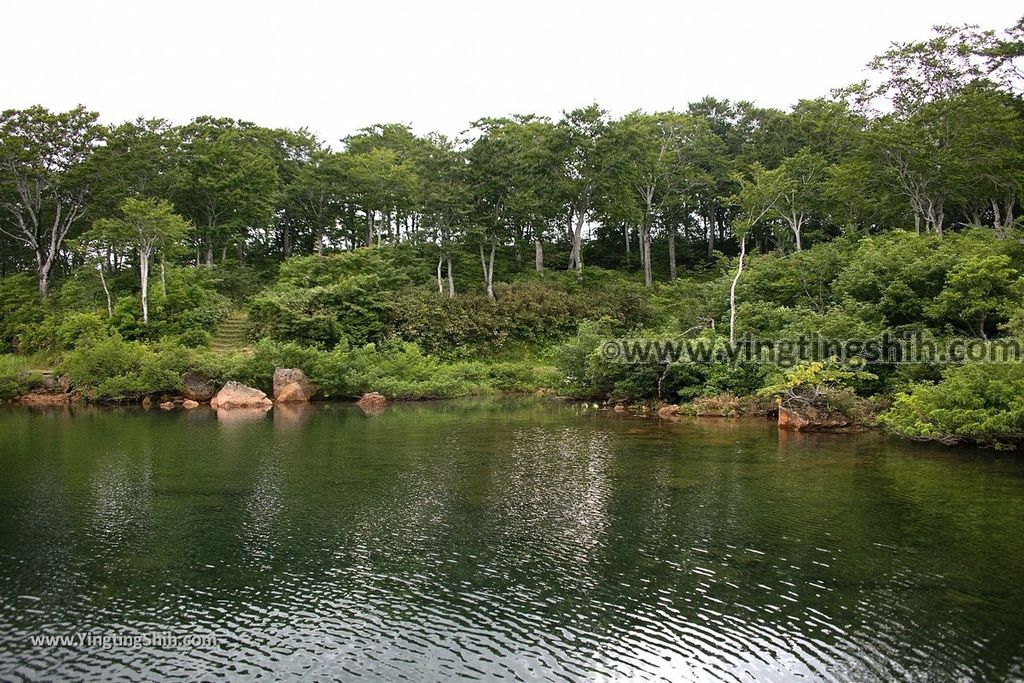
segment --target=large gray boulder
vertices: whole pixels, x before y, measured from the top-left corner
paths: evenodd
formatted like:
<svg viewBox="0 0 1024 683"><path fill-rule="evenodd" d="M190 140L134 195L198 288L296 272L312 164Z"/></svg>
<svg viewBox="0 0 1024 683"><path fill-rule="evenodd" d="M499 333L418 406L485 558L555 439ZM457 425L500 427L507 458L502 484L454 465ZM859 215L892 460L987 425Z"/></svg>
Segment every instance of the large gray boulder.
<svg viewBox="0 0 1024 683"><path fill-rule="evenodd" d="M273 377L273 392L275 402L284 403L305 403L311 399L314 391L310 382L302 370L295 368L276 368Z"/></svg>
<svg viewBox="0 0 1024 683"><path fill-rule="evenodd" d="M270 408L273 404L266 394L258 389L233 381L228 381L211 401L211 407L219 410L239 408Z"/></svg>
<svg viewBox="0 0 1024 683"><path fill-rule="evenodd" d="M182 388L180 393L186 398L194 401L201 402L209 401L214 395L216 391L215 385L205 378L193 372L186 372L181 375L180 379Z"/></svg>

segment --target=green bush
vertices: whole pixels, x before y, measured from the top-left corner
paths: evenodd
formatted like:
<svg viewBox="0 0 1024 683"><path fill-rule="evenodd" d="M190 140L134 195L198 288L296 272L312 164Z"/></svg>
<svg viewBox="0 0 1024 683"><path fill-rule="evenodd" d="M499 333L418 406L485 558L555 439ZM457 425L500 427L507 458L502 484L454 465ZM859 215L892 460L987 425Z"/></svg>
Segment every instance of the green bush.
<svg viewBox="0 0 1024 683"><path fill-rule="evenodd" d="M110 332L108 321L96 313L66 312L47 315L39 324L26 331L23 340L34 349L58 352L69 350L84 343L89 343L108 337Z"/></svg>
<svg viewBox="0 0 1024 683"><path fill-rule="evenodd" d="M45 314L45 308L38 295L37 283L29 274L21 273L0 278L0 353L16 351L22 346L20 338L41 322Z"/></svg>
<svg viewBox="0 0 1024 683"><path fill-rule="evenodd" d="M428 352L450 358L470 357L515 349L535 349L557 343L574 333L581 321L605 319L618 331L622 332L651 321L651 309L642 288L631 285L589 285L584 287L536 278L495 285L495 301L481 294L460 294L452 300L431 289L406 289L396 295L389 326L390 333L407 341L412 341Z"/></svg>
<svg viewBox="0 0 1024 683"><path fill-rule="evenodd" d="M891 409L880 417L880 422L894 432L906 437L952 443L968 441L999 447L1006 447L1020 443L1024 435L1024 364L1018 363L965 365L951 368L944 372L940 382L915 384L909 391L897 395Z"/></svg>
<svg viewBox="0 0 1024 683"><path fill-rule="evenodd" d="M23 356L9 355L0 355L0 400L9 400L17 397L27 392L39 384L40 378L39 373L32 370L29 359Z"/></svg>
<svg viewBox="0 0 1024 683"><path fill-rule="evenodd" d="M222 374L216 358L207 352L199 352L171 343L152 345L126 340L116 333L111 336L85 343L66 353L59 365L60 372L66 374L76 388L89 399L107 401L125 401L165 392L174 393L180 390L180 375L186 371L197 371L213 378Z"/></svg>

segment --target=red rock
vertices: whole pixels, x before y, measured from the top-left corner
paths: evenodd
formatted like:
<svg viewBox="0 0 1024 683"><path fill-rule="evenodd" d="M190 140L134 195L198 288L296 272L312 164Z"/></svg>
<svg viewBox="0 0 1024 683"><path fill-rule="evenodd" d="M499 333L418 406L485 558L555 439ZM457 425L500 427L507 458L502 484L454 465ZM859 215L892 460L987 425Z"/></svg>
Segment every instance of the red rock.
<svg viewBox="0 0 1024 683"><path fill-rule="evenodd" d="M387 399L382 395L376 392L371 392L363 395L356 403L364 413L368 415L377 415L382 414L387 403Z"/></svg>

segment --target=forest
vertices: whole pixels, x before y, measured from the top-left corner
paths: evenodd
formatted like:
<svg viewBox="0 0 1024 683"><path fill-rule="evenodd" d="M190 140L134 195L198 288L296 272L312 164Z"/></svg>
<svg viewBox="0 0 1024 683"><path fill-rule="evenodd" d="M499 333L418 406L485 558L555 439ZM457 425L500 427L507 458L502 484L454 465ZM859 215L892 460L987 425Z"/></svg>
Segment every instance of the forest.
<svg viewBox="0 0 1024 683"><path fill-rule="evenodd" d="M1015 447L1024 435L1024 367L1020 363L868 365L854 369L829 360L784 368L765 363L605 364L598 353L602 340L700 338L727 344L743 333L770 340L816 334L842 340L916 331L934 340L967 337L990 343L1024 334L1024 230L1016 208L1024 189L1024 104L1018 60L1024 50L1024 20L1004 30L942 25L918 42L896 43L867 64L867 79L783 110L708 96L679 110L613 115L594 102L556 118L522 113L472 121L460 135L418 134L405 123L372 124L339 141L324 141L308 130L274 129L239 120L204 115L182 125L155 117L107 125L85 106L61 112L37 106L0 113L0 398L13 399L38 385L45 370L64 375L84 399L129 402L176 391L184 371L266 388L277 366L304 368L324 398L356 397L368 390L401 399L439 398L499 391L534 392L621 403L678 404L683 412L735 414L810 391L838 410L912 438Z"/></svg>

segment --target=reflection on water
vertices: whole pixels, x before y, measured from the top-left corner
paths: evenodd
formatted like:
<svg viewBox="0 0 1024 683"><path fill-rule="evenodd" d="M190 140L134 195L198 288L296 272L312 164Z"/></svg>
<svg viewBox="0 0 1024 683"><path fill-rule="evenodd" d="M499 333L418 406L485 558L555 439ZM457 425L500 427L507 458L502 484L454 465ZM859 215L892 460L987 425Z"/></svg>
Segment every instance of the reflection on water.
<svg viewBox="0 0 1024 683"><path fill-rule="evenodd" d="M1012 679L1024 674L1024 465L1016 455L922 447L871 434L837 437L779 433L767 422L739 420L638 420L550 402L498 401L390 406L382 415L366 416L354 406L281 406L245 415L198 409L172 412L83 408L0 411L0 655L0 679L286 677L413 679L475 678L728 680L808 678L829 680ZM217 634L217 646L183 650L35 648L27 637L44 633L167 631Z"/></svg>

